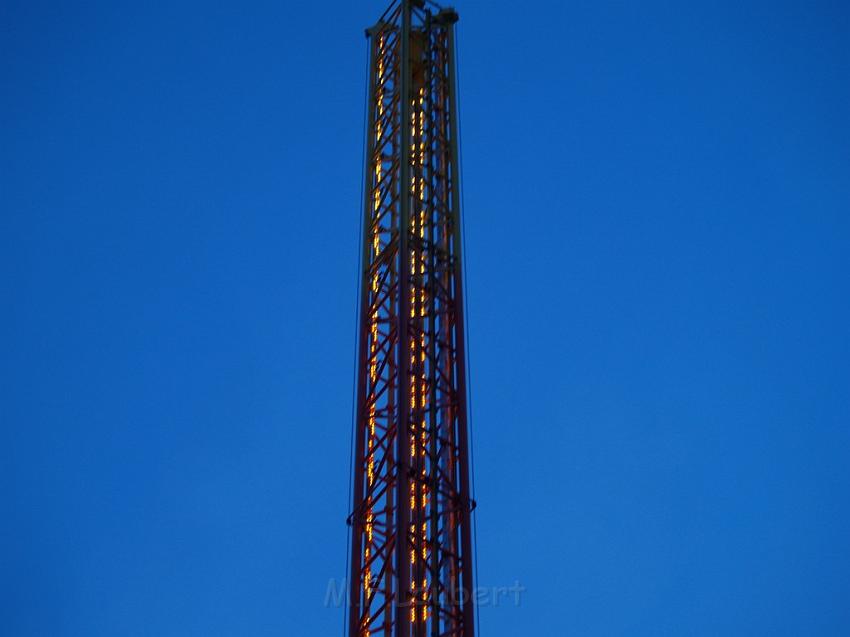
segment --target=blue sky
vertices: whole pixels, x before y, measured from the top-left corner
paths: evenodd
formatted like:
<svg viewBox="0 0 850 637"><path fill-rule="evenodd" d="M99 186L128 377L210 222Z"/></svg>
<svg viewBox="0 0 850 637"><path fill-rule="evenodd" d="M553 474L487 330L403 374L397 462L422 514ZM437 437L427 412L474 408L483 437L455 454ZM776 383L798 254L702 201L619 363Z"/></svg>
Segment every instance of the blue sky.
<svg viewBox="0 0 850 637"><path fill-rule="evenodd" d="M521 603L481 608L482 636L850 635L850 289L850 45L850 10L844 2L541 2L531 5L497 1L458 3L480 584L490 587L522 583ZM0 249L3 339L0 343L0 633L13 637L340 635L343 611L323 606L328 579L344 575L355 292L365 73L364 28L383 11L382 3L6 2L0 8Z"/></svg>

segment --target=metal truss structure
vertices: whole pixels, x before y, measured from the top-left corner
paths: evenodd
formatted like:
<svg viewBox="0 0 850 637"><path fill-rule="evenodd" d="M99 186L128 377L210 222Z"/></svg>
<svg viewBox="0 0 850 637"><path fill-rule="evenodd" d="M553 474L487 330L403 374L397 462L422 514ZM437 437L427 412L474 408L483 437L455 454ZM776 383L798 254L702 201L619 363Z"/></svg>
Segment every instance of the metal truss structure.
<svg viewBox="0 0 850 637"><path fill-rule="evenodd" d="M470 637L474 635L473 562L466 387L454 34L457 12L415 0L395 0L374 27L367 30L370 46L362 275L359 317L358 385L355 430L349 612L350 637Z"/></svg>

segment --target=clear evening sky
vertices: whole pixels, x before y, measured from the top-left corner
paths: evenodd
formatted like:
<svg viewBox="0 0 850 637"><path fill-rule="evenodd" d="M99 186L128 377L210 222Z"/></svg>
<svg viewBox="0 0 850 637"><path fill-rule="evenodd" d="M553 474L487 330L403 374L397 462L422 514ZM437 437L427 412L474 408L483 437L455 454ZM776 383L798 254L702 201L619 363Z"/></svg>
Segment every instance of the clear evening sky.
<svg viewBox="0 0 850 637"><path fill-rule="evenodd" d="M524 586L521 602L481 608L482 636L847 636L850 631L850 5L842 1L458 1L473 418L481 586ZM344 576L365 62L364 28L383 11L383 2L50 2L5 0L0 8L0 291L3 301L0 348L0 635L11 637L245 637L342 634L342 609L323 606L329 579Z"/></svg>

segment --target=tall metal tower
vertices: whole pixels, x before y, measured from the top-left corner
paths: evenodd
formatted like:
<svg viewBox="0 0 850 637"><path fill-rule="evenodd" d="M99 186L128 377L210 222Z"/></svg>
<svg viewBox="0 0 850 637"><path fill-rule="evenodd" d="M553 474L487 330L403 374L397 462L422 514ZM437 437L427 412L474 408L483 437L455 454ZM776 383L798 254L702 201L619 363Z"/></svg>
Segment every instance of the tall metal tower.
<svg viewBox="0 0 850 637"><path fill-rule="evenodd" d="M463 305L454 26L458 19L456 11L419 0L395 0L367 35L370 44L362 275L360 299L357 406L355 426L349 626L350 637L473 637L474 631L470 478Z"/></svg>

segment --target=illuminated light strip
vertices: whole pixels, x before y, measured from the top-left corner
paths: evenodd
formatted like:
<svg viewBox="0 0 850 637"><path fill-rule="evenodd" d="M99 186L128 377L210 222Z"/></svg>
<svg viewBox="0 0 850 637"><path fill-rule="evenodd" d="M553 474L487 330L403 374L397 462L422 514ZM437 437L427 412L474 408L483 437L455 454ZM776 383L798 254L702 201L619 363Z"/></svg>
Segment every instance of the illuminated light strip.
<svg viewBox="0 0 850 637"><path fill-rule="evenodd" d="M375 438L376 412L374 387L377 380L378 323L378 312L377 308L370 313L370 356L369 373L371 385L369 419L367 480L370 490L375 481ZM370 561L374 530L374 513L371 490L367 500L366 522L365 526L366 538L364 553L364 561L366 565L364 572L364 589L367 600L372 595L372 571ZM381 199L380 194L380 182L382 175L382 161L379 153L375 161L374 212L374 226L372 244L376 258L381 252L379 211ZM378 68L377 110L379 115L376 130L376 148L380 149L383 133L381 120L384 110L382 80L384 72L384 35L379 37ZM379 288L379 278L376 271L372 278L371 285L373 295L377 295ZM371 621L371 615L366 613L363 634L368 637L372 634L369 628Z"/></svg>
<svg viewBox="0 0 850 637"><path fill-rule="evenodd" d="M416 249L412 248L409 255L409 268L411 276L410 293L410 319L414 319L417 315L416 305L417 301L417 296L414 282L417 271L416 264ZM416 537L416 519L417 489L416 480L410 482L410 505L411 519L409 530L411 538ZM417 160L416 149L416 102L412 99L410 118L410 132L411 136L410 151L415 166ZM411 599L410 620L414 624L417 620L416 601L416 584L415 573L411 573L413 578L410 585ZM418 358L416 349L419 344L418 339L410 338L410 362L411 372L415 369L416 359ZM410 382L410 405L415 410L418 405L416 393L418 383ZM410 451L411 459L416 459L417 437L413 429L410 433ZM415 193L417 189L416 171L412 169L410 179L410 188ZM415 545L411 545L410 554L411 565L415 565L417 556ZM416 233L417 216L412 216L413 232Z"/></svg>
<svg viewBox="0 0 850 637"><path fill-rule="evenodd" d="M423 588L421 598L423 603L422 614L422 620L427 622L428 614L428 607L427 603L428 591L428 584L427 579L423 579Z"/></svg>
<svg viewBox="0 0 850 637"><path fill-rule="evenodd" d="M426 484L427 474L425 466L425 452L427 443L426 432L427 384L425 376L426 345L424 328L420 332L420 357L422 376L420 386L420 406L422 415L421 428L421 442L420 453L422 465L421 508L424 520L426 519ZM420 245L424 245L426 218L425 193L425 180L424 176L425 164L424 113L424 101L425 89L421 86L419 93L418 131L419 135L419 148L418 159L420 168L419 197L420 212L419 217L419 229ZM420 253L419 271L423 285L420 291L420 317L424 318L426 314L426 295L424 283L425 265L425 260ZM427 621L428 580L426 575L422 581L422 622ZM427 559L427 520L421 523L421 556L424 564Z"/></svg>
<svg viewBox="0 0 850 637"><path fill-rule="evenodd" d="M421 376L418 382L411 383L410 396L412 406L422 409L420 425L421 435L418 441L415 432L411 432L410 449L411 458L415 458L417 449L422 460L421 478L423 483L418 486L415 482L410 485L410 502L411 516L415 521L418 499L424 517L427 507L428 498L426 481L427 473L425 462L427 443L426 425L427 391L427 379L425 373L426 349L425 331L420 329L419 338L410 341L410 363L413 368L419 359L422 369ZM418 194L419 204L419 214L413 217L414 233L418 231L419 238L424 240L427 219L425 201L425 181L424 177L425 155L424 126L424 88L420 88L418 100L412 100L411 127L412 144L410 148L415 164L421 168L418 183L415 174L411 176L410 187ZM423 285L418 295L415 286L411 284L409 292L411 303L410 318L425 317L427 296ZM423 606L421 616L423 622L428 620L428 583L427 576L422 579L421 593L416 595L416 579L411 579L411 592L414 599L420 598ZM410 272L414 277L417 273L417 257L419 261L418 273L424 277L425 271L425 259L413 249L410 254ZM424 563L427 559L427 521L422 521L421 526L421 555ZM411 621L416 623L418 615L414 604L410 612ZM411 536L417 536L417 524L413 520L410 525ZM412 547L410 553L410 561L412 565L416 563L416 549ZM417 389L421 392L418 401L416 394ZM415 308L418 300L419 308L418 314ZM420 349L417 357L417 345ZM418 149L416 142L418 136Z"/></svg>

